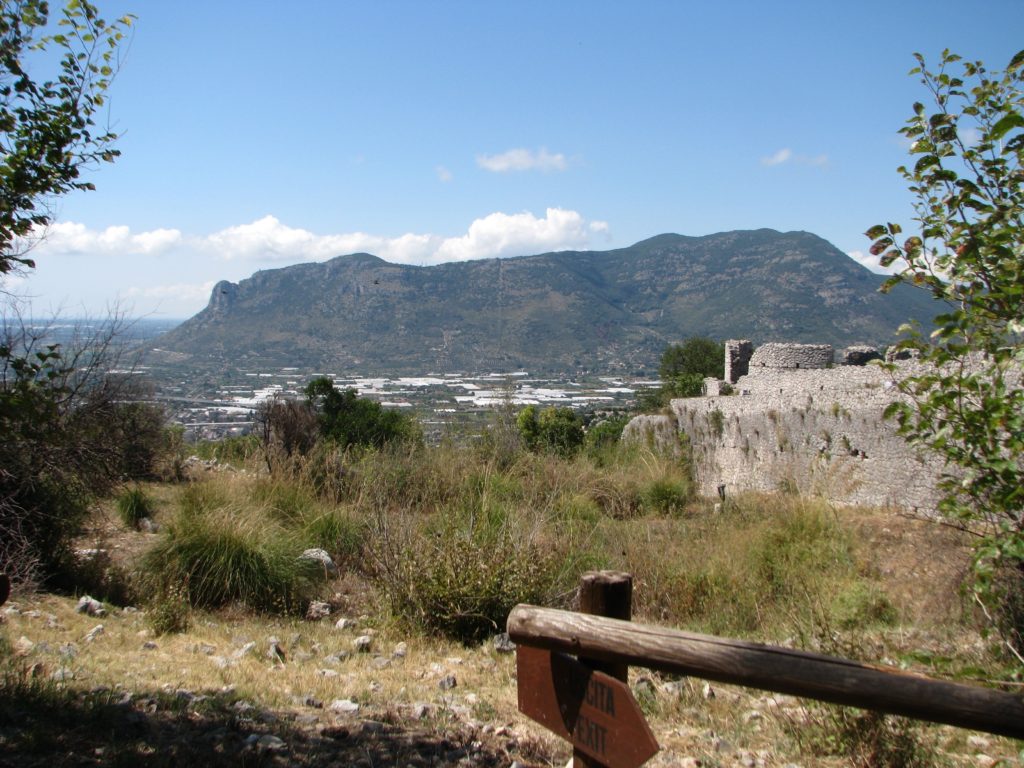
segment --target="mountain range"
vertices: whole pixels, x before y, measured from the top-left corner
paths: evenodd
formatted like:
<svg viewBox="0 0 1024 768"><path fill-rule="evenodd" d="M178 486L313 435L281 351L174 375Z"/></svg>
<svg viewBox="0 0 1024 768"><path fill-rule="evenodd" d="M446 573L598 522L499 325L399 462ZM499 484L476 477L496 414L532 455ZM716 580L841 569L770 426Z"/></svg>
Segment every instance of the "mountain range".
<svg viewBox="0 0 1024 768"><path fill-rule="evenodd" d="M579 370L636 373L654 370L663 347L693 335L771 341L885 345L893 341L896 327L910 319L928 322L939 310L925 293L903 285L884 295L878 288L885 281L815 234L763 229L690 237L666 233L620 249L604 251L562 251L530 256L418 266L392 264L365 252L259 272L237 283L218 282L205 309L153 343L155 359L218 366L277 365L337 372L389 373L479 371L561 372Z"/></svg>

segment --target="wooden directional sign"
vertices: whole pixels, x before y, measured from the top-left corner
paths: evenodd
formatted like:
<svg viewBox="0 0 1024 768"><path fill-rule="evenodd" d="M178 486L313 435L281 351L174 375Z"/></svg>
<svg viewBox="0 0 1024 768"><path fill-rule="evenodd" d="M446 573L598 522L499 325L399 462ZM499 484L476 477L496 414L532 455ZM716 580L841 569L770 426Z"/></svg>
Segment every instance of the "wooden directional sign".
<svg viewBox="0 0 1024 768"><path fill-rule="evenodd" d="M571 742L576 750L604 765L616 768L637 768L658 752L659 747L627 684L600 672L593 671L572 657L524 645L517 647L518 701L520 711L563 738Z"/></svg>

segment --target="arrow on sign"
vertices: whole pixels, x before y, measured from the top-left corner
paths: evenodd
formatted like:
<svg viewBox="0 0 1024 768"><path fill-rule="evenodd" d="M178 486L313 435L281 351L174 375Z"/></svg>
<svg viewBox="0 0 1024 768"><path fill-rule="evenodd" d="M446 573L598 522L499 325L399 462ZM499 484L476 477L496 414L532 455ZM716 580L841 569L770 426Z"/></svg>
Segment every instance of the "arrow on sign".
<svg viewBox="0 0 1024 768"><path fill-rule="evenodd" d="M573 744L574 748L602 764L619 768L638 768L658 751L659 747L640 709L627 684L603 673L592 670L572 657L520 644L517 649L518 703L521 712Z"/></svg>

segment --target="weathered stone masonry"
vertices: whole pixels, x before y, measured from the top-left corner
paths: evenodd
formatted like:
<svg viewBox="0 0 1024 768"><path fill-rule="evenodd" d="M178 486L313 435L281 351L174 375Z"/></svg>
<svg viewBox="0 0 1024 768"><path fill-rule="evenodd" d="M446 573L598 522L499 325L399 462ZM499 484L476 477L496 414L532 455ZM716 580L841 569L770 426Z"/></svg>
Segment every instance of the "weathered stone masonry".
<svg viewBox="0 0 1024 768"><path fill-rule="evenodd" d="M672 400L672 415L640 417L627 425L626 439L646 440L667 447L678 445L678 434L688 437L697 485L702 495L714 496L723 484L727 494L747 490L784 490L820 496L841 504L889 505L931 512L939 499L934 483L943 469L940 459L911 448L882 415L886 406L898 397L888 373L873 365L832 365L833 349L825 345L768 344L757 349L749 359L749 373L735 378L733 395ZM740 348L743 342L726 342L726 360Z"/></svg>

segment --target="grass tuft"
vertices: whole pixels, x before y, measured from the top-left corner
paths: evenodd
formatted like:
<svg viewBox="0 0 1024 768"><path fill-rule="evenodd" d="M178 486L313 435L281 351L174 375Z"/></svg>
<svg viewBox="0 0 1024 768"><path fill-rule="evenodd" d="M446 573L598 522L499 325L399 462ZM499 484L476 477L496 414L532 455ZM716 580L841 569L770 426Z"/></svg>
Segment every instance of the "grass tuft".
<svg viewBox="0 0 1024 768"><path fill-rule="evenodd" d="M141 521L145 518L154 516L154 505L152 499L138 486L123 489L117 498L116 507L118 514L125 525L133 530L138 528Z"/></svg>

